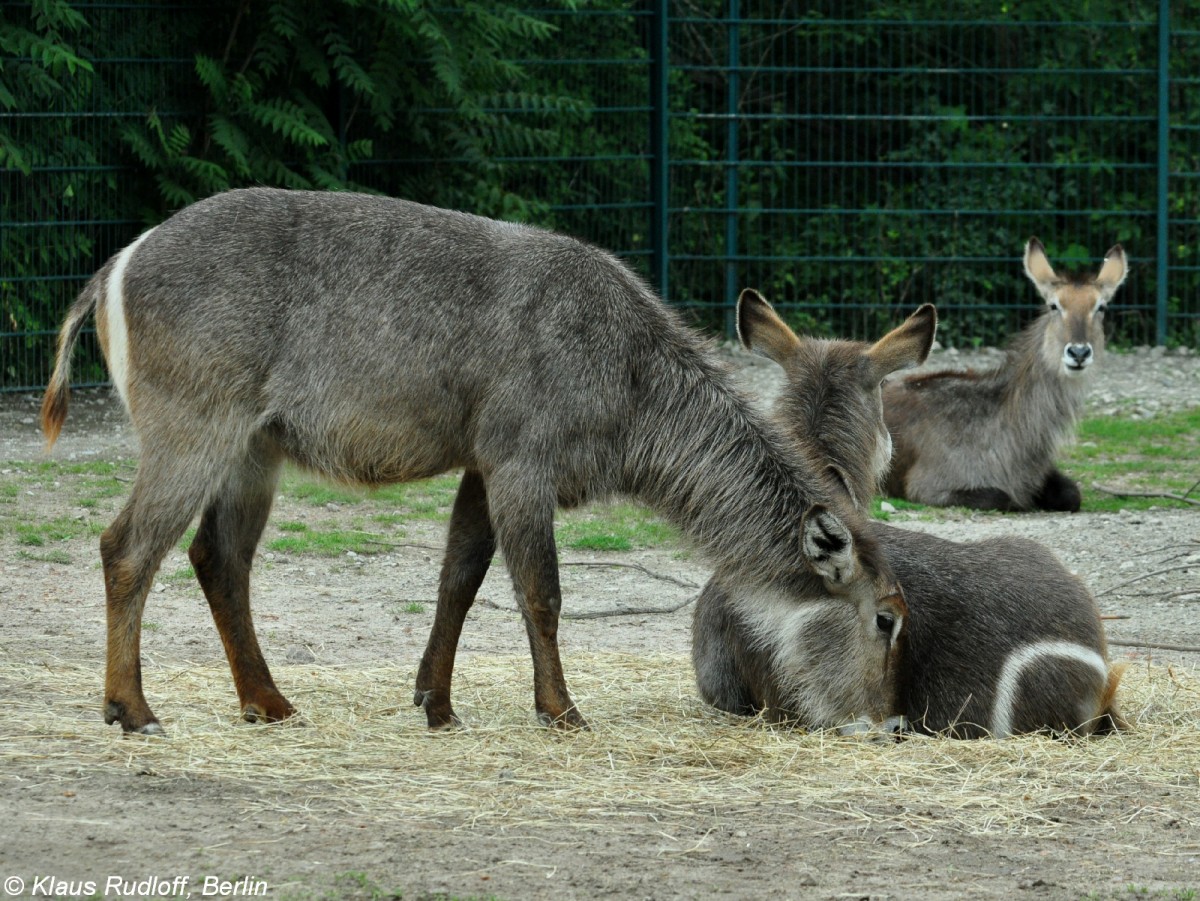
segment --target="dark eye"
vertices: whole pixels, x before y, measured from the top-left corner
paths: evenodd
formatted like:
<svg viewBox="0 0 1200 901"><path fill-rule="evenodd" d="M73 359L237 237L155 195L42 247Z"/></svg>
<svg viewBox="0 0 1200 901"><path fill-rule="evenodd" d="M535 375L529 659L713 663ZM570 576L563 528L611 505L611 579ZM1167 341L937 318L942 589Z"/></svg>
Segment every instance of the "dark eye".
<svg viewBox="0 0 1200 901"><path fill-rule="evenodd" d="M1103 314L1106 310L1106 304L1101 303L1096 306L1095 313L1099 315Z"/></svg>
<svg viewBox="0 0 1200 901"><path fill-rule="evenodd" d="M1061 312L1061 307L1058 302L1052 301L1049 305L1050 309L1056 312Z"/></svg>
<svg viewBox="0 0 1200 901"><path fill-rule="evenodd" d="M889 613L881 612L876 614L876 627L880 632L889 637L891 636L896 620L895 616Z"/></svg>

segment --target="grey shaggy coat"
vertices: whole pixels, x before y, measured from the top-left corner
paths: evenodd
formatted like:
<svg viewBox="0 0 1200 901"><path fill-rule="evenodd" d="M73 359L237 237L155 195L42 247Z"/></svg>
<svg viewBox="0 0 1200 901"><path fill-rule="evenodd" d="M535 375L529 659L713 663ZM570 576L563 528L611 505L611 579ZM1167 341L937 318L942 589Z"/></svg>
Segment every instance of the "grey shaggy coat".
<svg viewBox="0 0 1200 901"><path fill-rule="evenodd" d="M525 621L533 657L535 706L542 721L570 727L585 724L566 690L556 641L560 594L553 531L554 510L619 493L640 498L677 524L736 585L777 593L797 603L838 595L852 608L888 593L890 581L856 512L824 493L823 485L737 391L706 345L613 255L564 235L392 199L358 194L249 189L223 193L181 211L111 259L88 284L63 325L56 371L43 403L43 427L52 442L65 420L71 348L92 309L108 364L141 441L141 461L131 499L101 539L109 622L105 717L129 731L154 732L160 728L142 693L139 652L142 607L155 570L198 512L202 519L189 553L226 649L245 717L273 721L294 711L274 684L256 640L249 607L249 570L284 460L346 482L373 485L419 479L459 467L465 472L451 519L435 619L413 697L434 728L458 722L450 702L450 682L460 629L496 549L502 550Z"/></svg>

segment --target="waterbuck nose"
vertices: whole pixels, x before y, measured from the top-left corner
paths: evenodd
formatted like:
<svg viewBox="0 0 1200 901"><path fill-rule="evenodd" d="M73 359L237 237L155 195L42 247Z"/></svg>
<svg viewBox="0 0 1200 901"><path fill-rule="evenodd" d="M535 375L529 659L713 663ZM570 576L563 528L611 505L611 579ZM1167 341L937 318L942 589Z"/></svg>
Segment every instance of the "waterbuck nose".
<svg viewBox="0 0 1200 901"><path fill-rule="evenodd" d="M1066 360L1068 364L1077 368L1081 368L1088 364L1093 352L1090 344L1069 344L1066 348Z"/></svg>

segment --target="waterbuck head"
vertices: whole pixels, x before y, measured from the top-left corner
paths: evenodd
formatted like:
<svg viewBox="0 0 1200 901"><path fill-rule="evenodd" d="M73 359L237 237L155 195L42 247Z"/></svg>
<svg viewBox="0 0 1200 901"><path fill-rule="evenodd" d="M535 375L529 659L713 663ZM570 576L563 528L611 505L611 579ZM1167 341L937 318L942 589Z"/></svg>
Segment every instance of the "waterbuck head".
<svg viewBox="0 0 1200 901"><path fill-rule="evenodd" d="M737 322L739 338L746 348L776 361L785 371L786 385L774 408L776 421L817 471L823 471L847 492L853 505L861 509L869 504L890 464L892 444L883 416L881 382L892 372L920 365L928 356L936 334L937 316L933 304L922 305L907 320L875 343L798 337L758 292L746 288L738 299Z"/></svg>
<svg viewBox="0 0 1200 901"><path fill-rule="evenodd" d="M1104 342L1103 319L1105 309L1127 274L1126 254L1120 244L1115 245L1106 253L1102 267L1097 274L1056 274L1048 260L1041 242L1035 236L1026 243L1023 269L1047 304L1047 320L1041 349L1047 365L1071 376L1083 373L1103 350Z"/></svg>
<svg viewBox="0 0 1200 901"><path fill-rule="evenodd" d="M774 608L769 604L759 607L760 629L770 630L780 690L776 715L816 726L837 726L848 732L892 730L897 723L899 668L903 658L908 610L903 593L869 529L858 529L856 535L846 524L846 516L857 516L852 509L837 512L820 502L805 512L801 528L802 548L806 566L823 581L829 600Z"/></svg>

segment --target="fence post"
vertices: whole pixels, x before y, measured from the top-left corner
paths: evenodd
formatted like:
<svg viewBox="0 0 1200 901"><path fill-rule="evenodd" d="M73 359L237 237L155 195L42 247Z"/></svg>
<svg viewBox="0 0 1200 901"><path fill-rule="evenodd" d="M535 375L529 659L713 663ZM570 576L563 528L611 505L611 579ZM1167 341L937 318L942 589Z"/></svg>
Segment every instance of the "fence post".
<svg viewBox="0 0 1200 901"><path fill-rule="evenodd" d="M656 0L651 13L650 46L650 134L651 154L650 169L652 209L651 218L651 277L662 299L669 300L669 257L668 234L669 212L669 128L668 83L669 68L668 51L668 0Z"/></svg>
<svg viewBox="0 0 1200 901"><path fill-rule="evenodd" d="M727 110L725 189L725 287L724 296L726 337L733 337L736 333L736 300L738 293L738 226L737 215L738 201L739 123L738 119L740 86L740 4L739 0L728 0L727 50L728 69L726 105Z"/></svg>
<svg viewBox="0 0 1200 901"><path fill-rule="evenodd" d="M1158 100L1157 123L1157 218L1156 255L1156 345L1166 345L1167 337L1168 291L1169 209L1168 197L1169 183L1169 39L1170 35L1169 14L1170 7L1169 0L1158 0Z"/></svg>

